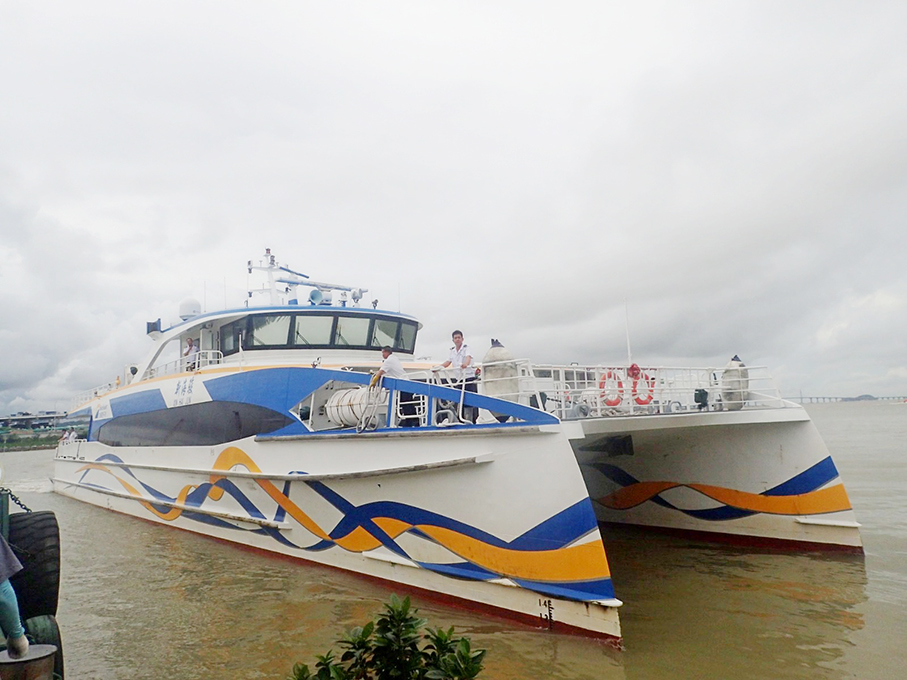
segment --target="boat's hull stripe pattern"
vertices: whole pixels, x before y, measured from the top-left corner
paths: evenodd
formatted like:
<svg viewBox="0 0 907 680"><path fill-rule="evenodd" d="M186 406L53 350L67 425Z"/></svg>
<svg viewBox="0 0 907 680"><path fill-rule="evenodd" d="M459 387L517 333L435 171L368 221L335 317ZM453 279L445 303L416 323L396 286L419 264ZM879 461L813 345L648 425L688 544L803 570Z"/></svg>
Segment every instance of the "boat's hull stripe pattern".
<svg viewBox="0 0 907 680"><path fill-rule="evenodd" d="M648 501L655 502L663 507L679 511L701 520L718 521L736 519L760 513L780 515L812 515L838 512L852 509L843 485L824 486L840 476L830 456L778 486L757 494L713 485L659 481L642 482L618 467L607 463L591 463L593 467L621 488L597 500L604 507L615 510L628 510ZM719 507L707 509L686 509L678 507L661 497L661 493L679 487L689 488L723 505Z"/></svg>
<svg viewBox="0 0 907 680"><path fill-rule="evenodd" d="M244 529L224 519L191 510L210 500L217 503L226 493L240 505L250 518L270 520L233 482L217 473L240 466L251 472L261 472L253 460L238 447L228 447L218 456L208 482L183 487L175 497L169 497L142 481L115 455L107 454L79 468L83 485L91 471L99 471L111 476L149 511L164 521L172 521L180 517L219 527L264 534L291 548L312 552L339 547L349 552L364 553L382 546L424 568L458 578L477 580L509 579L518 585L537 592L580 601L605 600L615 598L604 549L590 500L585 498L511 541L506 541L476 527L428 510L399 502L377 501L356 506L321 481L306 482L302 472L299 479L343 514L331 530L324 529L289 497L292 482L286 481L280 488L267 478L255 480L277 505L273 520L279 522L290 516L319 540L305 547L292 542L275 527ZM464 561L456 563L435 563L418 561L410 556L396 540L405 534L434 542ZM164 502L187 507L172 507Z"/></svg>

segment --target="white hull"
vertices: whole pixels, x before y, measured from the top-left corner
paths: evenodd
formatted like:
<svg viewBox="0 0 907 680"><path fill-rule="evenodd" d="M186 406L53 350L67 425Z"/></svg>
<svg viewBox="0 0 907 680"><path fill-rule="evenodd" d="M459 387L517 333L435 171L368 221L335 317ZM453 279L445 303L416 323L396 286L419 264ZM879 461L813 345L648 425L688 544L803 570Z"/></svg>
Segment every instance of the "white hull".
<svg viewBox="0 0 907 680"><path fill-rule="evenodd" d="M457 432L407 432L311 436L276 440L250 439L219 446L132 448L84 442L59 447L53 484L57 493L127 514L253 547L351 571L481 606L510 612L544 627L568 627L619 640L618 615L601 538L572 451L559 425L472 433ZM582 532L564 546L544 532L530 544L524 538L557 515ZM610 591L610 598L574 600L589 581ZM575 508L583 510L592 526L577 525ZM557 597L559 588L567 588L571 597Z"/></svg>
<svg viewBox="0 0 907 680"><path fill-rule="evenodd" d="M859 528L842 483L825 444L802 408L786 408L713 413L597 418L577 422L583 433L574 432L571 439L598 517L602 521L744 537L755 543L765 540L857 549L861 547ZM629 436L632 447L619 442Z"/></svg>
<svg viewBox="0 0 907 680"><path fill-rule="evenodd" d="M356 305L365 291L312 281L278 263L268 250L265 265L247 268L267 272L271 305L205 313L187 308L184 323L162 330L159 321L148 324L153 350L114 383L83 393L69 416L84 419L85 441L59 447L53 486L58 493L134 516L462 600L472 605L507 611L549 628L569 627L619 640L618 607L598 522L617 522L741 538L860 549L858 525L830 454L803 409L781 399L764 368L747 366L736 357L723 369L622 366L537 365L512 358L497 342L480 375L443 374L413 360L419 322L396 312L326 304L322 294L343 290ZM371 376L379 353L408 361L406 377ZM312 286L307 307L296 297L282 305L279 292Z"/></svg>

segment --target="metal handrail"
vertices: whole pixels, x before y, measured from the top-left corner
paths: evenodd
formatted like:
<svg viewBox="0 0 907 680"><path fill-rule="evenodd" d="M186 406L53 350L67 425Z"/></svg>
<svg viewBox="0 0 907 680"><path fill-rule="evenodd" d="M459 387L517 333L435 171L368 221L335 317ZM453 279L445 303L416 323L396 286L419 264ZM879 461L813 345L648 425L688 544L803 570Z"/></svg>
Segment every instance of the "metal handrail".
<svg viewBox="0 0 907 680"><path fill-rule="evenodd" d="M200 350L192 357L181 356L177 359L158 366L150 367L143 375L142 379L148 379L173 374L197 371L207 366L219 364L223 362L223 352L216 350Z"/></svg>
<svg viewBox="0 0 907 680"><path fill-rule="evenodd" d="M782 398L767 369L761 366L706 368L642 367L629 368L617 365L577 365L533 364L525 359L482 364L482 393L540 408L563 419L625 415L660 414L711 411L732 411L757 408L781 408L794 406Z"/></svg>
<svg viewBox="0 0 907 680"><path fill-rule="evenodd" d="M143 380L173 374L196 371L206 366L223 363L223 353L217 350L201 350L193 357L184 357L147 369L139 380ZM72 400L69 412L73 412L92 400L105 395L121 387L122 386L119 377L115 380L77 394Z"/></svg>

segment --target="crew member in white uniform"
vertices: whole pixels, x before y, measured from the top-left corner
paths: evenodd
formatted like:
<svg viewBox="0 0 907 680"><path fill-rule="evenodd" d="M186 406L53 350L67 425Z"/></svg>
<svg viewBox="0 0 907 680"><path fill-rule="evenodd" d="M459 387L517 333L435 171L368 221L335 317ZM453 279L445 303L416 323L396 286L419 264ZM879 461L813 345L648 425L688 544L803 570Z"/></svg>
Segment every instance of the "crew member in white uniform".
<svg viewBox="0 0 907 680"><path fill-rule="evenodd" d="M440 366L444 368L454 366L454 377L458 384L462 381L465 391L477 393L475 360L467 344L465 345L462 330L453 330L452 337L455 346L450 348L449 359ZM474 424L477 420L478 410L472 407L464 407L464 413Z"/></svg>
<svg viewBox="0 0 907 680"><path fill-rule="evenodd" d="M372 379L372 384L376 383L384 376L392 378L406 379L407 375L398 357L393 354L393 349L389 346L384 346L382 350L383 363L378 371ZM416 416L416 407L414 395L408 392L398 391L397 394L400 401L402 416L399 423L401 427L414 427L420 425Z"/></svg>
<svg viewBox="0 0 907 680"><path fill-rule="evenodd" d="M187 347L183 355L183 356L187 358L186 365L186 370L193 371L196 369L199 350L198 345L194 344L193 340L190 336L187 340Z"/></svg>

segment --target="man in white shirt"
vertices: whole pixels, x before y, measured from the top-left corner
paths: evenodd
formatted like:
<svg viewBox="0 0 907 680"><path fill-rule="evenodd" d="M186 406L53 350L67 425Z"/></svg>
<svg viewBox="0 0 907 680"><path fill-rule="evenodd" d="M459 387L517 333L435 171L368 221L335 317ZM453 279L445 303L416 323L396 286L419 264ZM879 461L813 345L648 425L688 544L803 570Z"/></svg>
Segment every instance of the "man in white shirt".
<svg viewBox="0 0 907 680"><path fill-rule="evenodd" d="M470 349L464 342L463 333L459 330L454 330L452 334L454 345L450 350L449 359L440 365L444 368L454 366L454 378L459 388L461 381L466 391L477 393L475 361ZM470 407L464 407L464 416L469 417L474 424L478 414L477 409Z"/></svg>
<svg viewBox="0 0 907 680"><path fill-rule="evenodd" d="M398 357L394 355L391 347L386 346L382 348L383 363L372 380L372 384L376 384L383 376L393 378L406 379L407 375ZM398 391L397 396L400 404L402 416L399 423L401 427L414 427L420 425L416 416L416 407L414 395L408 392Z"/></svg>
<svg viewBox="0 0 907 680"><path fill-rule="evenodd" d="M398 357L394 355L391 347L386 346L382 348L382 356L384 360L376 376L379 379L385 375L392 378L399 378L406 379L406 373Z"/></svg>
<svg viewBox="0 0 907 680"><path fill-rule="evenodd" d="M186 370L193 371L196 369L197 361L197 357L199 350L198 346L194 344L193 340L190 336L187 340L187 348L183 356L186 357Z"/></svg>
<svg viewBox="0 0 907 680"><path fill-rule="evenodd" d="M454 378L458 381L466 379L470 379L475 380L475 370L474 359L471 351L465 343L462 332L456 329L452 334L452 339L454 343L454 347L450 348L449 358L441 366L445 368L452 366L454 367Z"/></svg>

